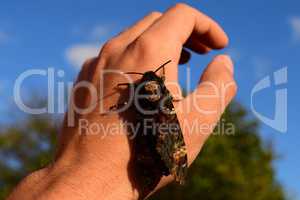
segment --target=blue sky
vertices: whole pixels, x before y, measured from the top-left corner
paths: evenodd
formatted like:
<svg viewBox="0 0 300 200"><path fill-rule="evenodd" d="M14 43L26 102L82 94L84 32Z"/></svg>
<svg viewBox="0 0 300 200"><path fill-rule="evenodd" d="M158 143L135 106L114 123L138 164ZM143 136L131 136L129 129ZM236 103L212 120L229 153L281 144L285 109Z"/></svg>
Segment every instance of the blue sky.
<svg viewBox="0 0 300 200"><path fill-rule="evenodd" d="M227 49L204 56L193 56L191 61L192 79L192 85L195 86L203 68L215 54L223 52L230 54L235 62L235 74L239 89L236 99L250 110L250 98L251 90L259 80L283 67L288 67L288 83L281 86L273 86L261 92L256 96L254 103L256 110L271 118L275 112L274 108L275 102L275 90L279 88L288 88L288 133L281 133L263 124L261 128L263 137L273 142L275 149L282 158L275 163L278 178L284 185L288 193L292 196L296 194L300 195L300 158L299 154L300 138L296 124L296 115L298 108L299 97L296 91L298 77L296 77L300 70L299 66L300 48L300 2L296 0L277 1L271 0L253 0L249 1L231 0L226 1L208 0L191 0L186 2L211 16L223 26L230 38L230 44ZM0 76L0 111L3 116L8 105L13 105L12 96L13 83L18 75L29 68L43 68L51 67L64 70L65 74L64 80L73 80L83 59L96 53L101 46L106 40L151 11L162 11L178 1L131 1L67 0L35 1L31 0L25 1L10 0L0 2L0 68L2 72ZM33 80L26 85L31 90L45 90L46 82L42 80ZM186 71L181 67L182 75ZM183 75L180 82L184 82Z"/></svg>

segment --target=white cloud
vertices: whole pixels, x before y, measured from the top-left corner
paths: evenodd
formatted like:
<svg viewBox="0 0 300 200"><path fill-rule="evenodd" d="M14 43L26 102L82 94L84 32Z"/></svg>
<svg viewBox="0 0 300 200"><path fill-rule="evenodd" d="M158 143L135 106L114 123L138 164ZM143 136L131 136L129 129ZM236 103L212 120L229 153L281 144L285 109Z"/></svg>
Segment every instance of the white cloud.
<svg viewBox="0 0 300 200"><path fill-rule="evenodd" d="M94 27L91 31L91 35L92 39L94 39L98 40L105 36L109 34L110 30L110 28L106 26L100 25L98 25Z"/></svg>
<svg viewBox="0 0 300 200"><path fill-rule="evenodd" d="M87 40L92 41L98 41L110 35L111 35L111 31L112 29L110 25L102 25L98 24L91 27L83 26L79 25L75 26L71 29L71 34L77 37L81 37Z"/></svg>
<svg viewBox="0 0 300 200"><path fill-rule="evenodd" d="M98 55L102 46L101 43L107 39L106 37L110 35L111 27L112 26L106 25L97 25L89 28L87 27L75 27L72 32L76 35L80 37L83 37L86 42L75 44L71 46L66 49L65 54L66 58L71 65L77 68L80 68L85 61L89 58L94 57Z"/></svg>
<svg viewBox="0 0 300 200"><path fill-rule="evenodd" d="M70 64L77 68L80 68L85 61L89 58L90 58L94 57L98 55L101 48L101 45L89 44L77 44L68 48L65 53L66 57Z"/></svg>
<svg viewBox="0 0 300 200"><path fill-rule="evenodd" d="M293 17L289 19L289 23L292 31L293 39L298 42L300 41L300 17Z"/></svg>

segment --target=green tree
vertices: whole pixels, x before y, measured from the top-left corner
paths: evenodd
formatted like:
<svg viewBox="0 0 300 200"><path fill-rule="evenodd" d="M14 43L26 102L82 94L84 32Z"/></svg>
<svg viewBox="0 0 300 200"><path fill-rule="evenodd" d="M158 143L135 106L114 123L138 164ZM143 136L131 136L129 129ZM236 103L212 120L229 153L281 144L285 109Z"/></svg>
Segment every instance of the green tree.
<svg viewBox="0 0 300 200"><path fill-rule="evenodd" d="M51 162L55 149L57 129L53 122L54 120L46 115L39 115L37 116L27 116L21 120L7 127L3 127L0 131L0 199L4 199L19 181L30 172L41 168Z"/></svg>
<svg viewBox="0 0 300 200"><path fill-rule="evenodd" d="M270 145L263 142L259 136L258 129L259 125L256 120L249 119L249 114L241 105L234 103L227 109L214 133L208 140L204 146L200 154L189 170L189 175L186 185L183 187L172 184L159 192L150 199L157 200L164 199L183 200L193 200L197 199L214 200L279 200L286 199L282 187L276 180L274 170L272 166L272 162L276 157ZM232 128L232 123L234 126L234 134L228 135L232 131L227 131L228 128Z"/></svg>
<svg viewBox="0 0 300 200"><path fill-rule="evenodd" d="M231 105L224 115L221 121L222 124L234 123L235 131L233 135L223 135L224 131L223 127L215 130L215 134L207 141L200 154L189 170L189 176L185 186L177 186L173 184L162 190L151 198L157 200L163 199L186 200L192 199L219 200L227 199L234 200L236 199L241 200L253 199L260 200L278 200L285 199L282 187L275 179L275 173L272 167L272 162L275 158L274 151L261 140L258 133L258 125L257 121L249 119L248 112L237 103ZM27 174L48 164L52 159L56 143L57 127L51 118L46 115L40 116L27 116L7 127L2 127L0 131L0 199L4 199L14 186ZM225 132L229 129L225 126Z"/></svg>

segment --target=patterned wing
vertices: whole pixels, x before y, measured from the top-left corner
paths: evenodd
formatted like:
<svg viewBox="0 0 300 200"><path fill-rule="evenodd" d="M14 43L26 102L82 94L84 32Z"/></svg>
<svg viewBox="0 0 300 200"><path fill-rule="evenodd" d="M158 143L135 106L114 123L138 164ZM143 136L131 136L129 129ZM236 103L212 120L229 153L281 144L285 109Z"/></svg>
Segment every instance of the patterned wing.
<svg viewBox="0 0 300 200"><path fill-rule="evenodd" d="M158 128L156 147L157 152L160 154L161 158L170 172L174 177L176 181L181 184L184 184L188 166L187 161L187 152L186 147L180 126L174 107L172 101L173 99L169 92L165 99L162 107L158 116L158 124L161 124Z"/></svg>

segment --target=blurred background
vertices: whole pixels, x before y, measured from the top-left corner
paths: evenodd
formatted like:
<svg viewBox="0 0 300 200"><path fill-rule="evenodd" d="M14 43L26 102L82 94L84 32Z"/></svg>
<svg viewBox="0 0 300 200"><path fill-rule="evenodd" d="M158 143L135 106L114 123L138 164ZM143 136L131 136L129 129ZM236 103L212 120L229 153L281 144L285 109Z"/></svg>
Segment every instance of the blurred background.
<svg viewBox="0 0 300 200"><path fill-rule="evenodd" d="M201 10L221 24L230 37L230 44L226 49L201 56L193 54L189 64L191 75L190 79L191 87L187 84L188 66L180 66L180 83L188 93L195 87L203 69L216 54L229 53L235 62L235 75L239 88L238 95L223 117L223 121L235 124L235 134L225 135L219 130L210 138L190 170L186 186L182 187L171 185L154 195L151 199L211 199L215 200L232 199L244 200L249 199L267 200L288 199L300 200L300 161L299 152L300 138L296 124L299 97L296 91L299 69L300 35L300 2L296 0L277 1L271 0L254 0L250 1L232 0L223 1L211 0L190 0L185 2ZM47 70L52 67L55 71L55 83L61 82L65 86L74 80L82 64L86 58L96 55L104 42L152 11L163 11L179 1L164 0L142 1L57 0L47 1L37 1L31 0L23 1L11 0L0 2L0 74L0 199L4 199L21 178L30 172L44 166L52 160L55 149L57 130L63 114L56 104L61 99L56 99L54 114L29 115L21 111L15 104L13 93L15 82L21 73L29 69ZM57 86L54 87L54 93L48 93L47 76L33 76L25 80L21 88L21 98L29 105L36 107L46 105L49 96L57 96ZM287 130L282 131L271 127L259 118L257 113L273 120L277 112L274 105L278 104L275 92L281 89L288 89L287 114ZM273 84L273 73L281 69L288 69L288 81L280 85ZM254 95L251 108L251 92L258 82L269 76L272 84ZM285 103L281 102L279 106L285 107Z"/></svg>

